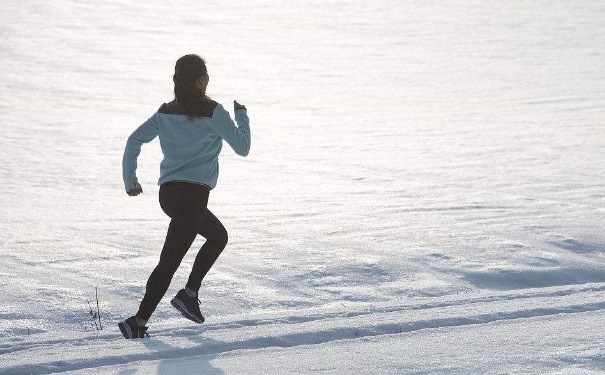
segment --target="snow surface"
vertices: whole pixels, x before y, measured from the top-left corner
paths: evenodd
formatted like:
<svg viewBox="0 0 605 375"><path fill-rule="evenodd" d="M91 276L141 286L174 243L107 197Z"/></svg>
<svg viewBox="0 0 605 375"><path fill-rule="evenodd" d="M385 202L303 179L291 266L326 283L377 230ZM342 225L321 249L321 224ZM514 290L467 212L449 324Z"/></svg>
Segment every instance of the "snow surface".
<svg viewBox="0 0 605 375"><path fill-rule="evenodd" d="M0 374L348 374L605 374L605 78L605 3L599 0L556 1L357 1L219 1L96 2L23 0L3 2L0 12L0 108L2 115L0 130ZM253 139L250 157L242 159L225 147L218 187L211 193L210 206L230 232L230 244L203 284L200 298L208 322L199 327L181 318L165 298L150 321L150 340L123 340L115 323L135 312L162 245L168 221L157 203L160 151L157 140L143 148L137 173L146 193L134 199L125 195L121 179L121 157L127 136L171 96L171 75L177 57L196 52L208 59L211 96L228 107L234 98L248 105ZM174 279L167 298L184 285L196 252L191 250ZM91 328L88 303L93 300L98 287L103 331Z"/></svg>

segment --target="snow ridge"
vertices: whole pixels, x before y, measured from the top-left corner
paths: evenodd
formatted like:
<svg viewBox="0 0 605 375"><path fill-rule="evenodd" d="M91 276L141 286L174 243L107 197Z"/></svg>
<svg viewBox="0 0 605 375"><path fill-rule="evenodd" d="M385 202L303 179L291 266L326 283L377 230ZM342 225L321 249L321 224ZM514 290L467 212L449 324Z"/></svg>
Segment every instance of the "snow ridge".
<svg viewBox="0 0 605 375"><path fill-rule="evenodd" d="M459 298L443 298L439 301L425 302L420 301L390 305L380 305L325 309L288 315L257 314L251 318L235 317L198 327L173 328L182 321L170 321L165 328L154 330L151 339L131 341L121 339L117 333L105 333L95 337L75 334L71 337L49 337L49 333L14 340L1 346L3 360L0 369L3 373L16 374L47 374L137 362L198 356L212 356L242 350L261 350L269 348L288 348L300 346L319 345L342 340L349 340L387 335L408 335L419 331L451 328L474 325L483 325L503 321L525 320L552 316L605 310L605 284L564 287L483 295L470 295Z"/></svg>

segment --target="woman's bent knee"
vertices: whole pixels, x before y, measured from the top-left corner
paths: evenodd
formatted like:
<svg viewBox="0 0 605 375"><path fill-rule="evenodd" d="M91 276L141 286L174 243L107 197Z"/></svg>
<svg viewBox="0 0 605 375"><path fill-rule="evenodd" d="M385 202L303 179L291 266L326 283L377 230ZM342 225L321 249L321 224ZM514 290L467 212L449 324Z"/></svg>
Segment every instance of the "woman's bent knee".
<svg viewBox="0 0 605 375"><path fill-rule="evenodd" d="M228 235L227 231L223 229L223 230L213 234L213 236L209 239L207 240L212 241L212 242L216 247L221 249L221 250L225 248L228 242Z"/></svg>

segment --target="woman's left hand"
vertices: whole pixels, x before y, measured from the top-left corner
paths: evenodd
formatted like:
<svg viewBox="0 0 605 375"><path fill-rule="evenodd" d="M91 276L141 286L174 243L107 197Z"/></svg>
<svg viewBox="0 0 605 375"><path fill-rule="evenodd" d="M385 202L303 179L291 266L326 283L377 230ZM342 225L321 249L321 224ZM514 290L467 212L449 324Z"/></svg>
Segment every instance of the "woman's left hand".
<svg viewBox="0 0 605 375"><path fill-rule="evenodd" d="M130 190L126 193L130 196L136 196L142 193L144 193L143 192L142 188L134 188Z"/></svg>

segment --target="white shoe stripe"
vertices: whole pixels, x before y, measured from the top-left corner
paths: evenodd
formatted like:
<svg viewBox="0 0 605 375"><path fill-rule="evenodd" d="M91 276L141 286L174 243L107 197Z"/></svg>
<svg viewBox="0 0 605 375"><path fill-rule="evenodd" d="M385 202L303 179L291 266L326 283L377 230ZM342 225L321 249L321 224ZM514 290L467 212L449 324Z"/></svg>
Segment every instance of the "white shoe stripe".
<svg viewBox="0 0 605 375"><path fill-rule="evenodd" d="M133 337L132 331L131 330L129 324L126 323L126 321L122 321L121 323L124 328L125 331L129 339L132 339Z"/></svg>
<svg viewBox="0 0 605 375"><path fill-rule="evenodd" d="M180 311L185 314L192 320L195 322L199 323L203 323L203 320L199 319L199 318L188 311L183 303L183 302L176 298L172 298L171 302L175 308L176 308Z"/></svg>

